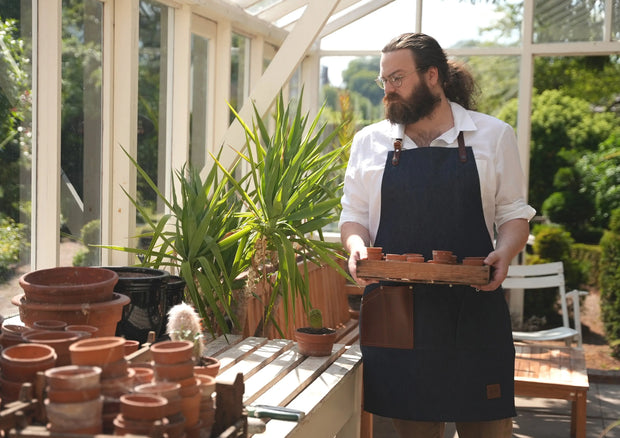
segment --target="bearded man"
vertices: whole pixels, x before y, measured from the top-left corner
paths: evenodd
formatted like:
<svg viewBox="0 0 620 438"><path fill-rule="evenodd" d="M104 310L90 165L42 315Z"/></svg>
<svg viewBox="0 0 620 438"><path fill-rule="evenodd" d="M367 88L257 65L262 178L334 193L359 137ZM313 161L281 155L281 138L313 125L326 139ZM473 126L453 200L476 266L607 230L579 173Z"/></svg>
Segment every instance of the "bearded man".
<svg viewBox="0 0 620 438"><path fill-rule="evenodd" d="M391 418L400 437L442 438L446 422L455 422L460 438L484 437L507 438L512 437L512 419L516 414L514 403L514 350L509 312L501 285L512 259L524 248L529 232L529 221L536 212L526 203L526 188L513 128L496 118L473 111L475 82L464 66L449 61L436 40L422 33L406 33L395 38L382 49L378 85L385 90L385 120L362 129L354 138L345 178L340 227L342 241L349 254L348 269L355 280L365 288L360 315L360 338L364 367L364 408L369 412ZM489 284L461 285L416 283L370 282L356 275L357 261L366 258L369 246L382 247L384 253L419 253L430 261L433 250L451 250L459 262L465 257L483 257L491 272Z"/></svg>

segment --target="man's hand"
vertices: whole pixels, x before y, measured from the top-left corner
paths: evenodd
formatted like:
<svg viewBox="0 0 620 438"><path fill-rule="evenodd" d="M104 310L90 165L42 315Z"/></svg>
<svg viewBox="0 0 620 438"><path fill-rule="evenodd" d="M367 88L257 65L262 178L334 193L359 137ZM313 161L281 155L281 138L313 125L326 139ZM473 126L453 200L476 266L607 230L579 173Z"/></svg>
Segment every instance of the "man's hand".
<svg viewBox="0 0 620 438"><path fill-rule="evenodd" d="M496 249L489 254L483 262L492 267L492 275L489 284L485 285L473 285L471 286L483 291L492 291L498 288L507 276L508 268L512 260L525 246L529 233L529 224L527 220L523 219L514 219L505 223L499 228Z"/></svg>

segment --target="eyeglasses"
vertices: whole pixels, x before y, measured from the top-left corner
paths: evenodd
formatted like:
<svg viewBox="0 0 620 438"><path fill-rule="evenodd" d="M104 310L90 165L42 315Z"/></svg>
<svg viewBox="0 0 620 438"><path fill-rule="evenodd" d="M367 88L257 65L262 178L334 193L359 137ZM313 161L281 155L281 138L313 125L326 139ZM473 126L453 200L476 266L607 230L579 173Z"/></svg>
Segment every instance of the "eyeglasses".
<svg viewBox="0 0 620 438"><path fill-rule="evenodd" d="M402 84L402 80L407 76L415 72L409 72L409 73L398 75L394 75L387 78L379 77L375 79L376 84L382 89L385 89L386 82L388 82L395 88L400 88Z"/></svg>

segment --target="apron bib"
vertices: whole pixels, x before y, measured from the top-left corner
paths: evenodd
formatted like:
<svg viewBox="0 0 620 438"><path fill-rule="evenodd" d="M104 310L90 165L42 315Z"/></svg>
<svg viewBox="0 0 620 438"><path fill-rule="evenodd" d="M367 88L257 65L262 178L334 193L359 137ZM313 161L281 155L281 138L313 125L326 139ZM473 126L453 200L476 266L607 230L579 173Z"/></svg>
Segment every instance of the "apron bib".
<svg viewBox="0 0 620 438"><path fill-rule="evenodd" d="M364 409L382 416L418 421L487 421L515 416L514 395L514 352L509 311L501 288L493 292L478 292L468 286L454 285L412 284L414 341L412 349L362 346L364 369ZM494 249L484 221L477 168L471 147L465 148L462 133L459 133L459 148L430 147L388 152L382 183L381 216L375 246L382 246L385 253L422 253L426 259L432 259L432 249L451 250L461 259L467 256L486 256ZM380 285L374 284L365 288L364 297ZM360 326L364 324L363 310L360 315ZM392 322L387 314L385 324Z"/></svg>

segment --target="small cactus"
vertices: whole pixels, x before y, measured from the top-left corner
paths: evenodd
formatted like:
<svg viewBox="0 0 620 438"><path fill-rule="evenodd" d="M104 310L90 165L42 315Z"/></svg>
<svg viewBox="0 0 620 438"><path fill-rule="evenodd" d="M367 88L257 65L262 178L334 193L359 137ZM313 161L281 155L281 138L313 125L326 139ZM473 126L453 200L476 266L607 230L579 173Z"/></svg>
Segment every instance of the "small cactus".
<svg viewBox="0 0 620 438"><path fill-rule="evenodd" d="M308 319L310 327L314 329L320 329L323 327L323 323L322 314L320 310L321 309L313 308L308 313Z"/></svg>
<svg viewBox="0 0 620 438"><path fill-rule="evenodd" d="M171 340L191 340L194 344L194 350L193 354L196 360L199 360L204 350L203 333L200 317L192 306L185 303L181 303L172 307L168 313L168 320L166 330Z"/></svg>

